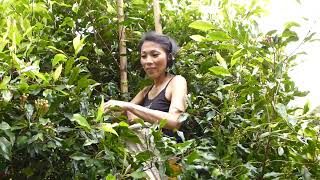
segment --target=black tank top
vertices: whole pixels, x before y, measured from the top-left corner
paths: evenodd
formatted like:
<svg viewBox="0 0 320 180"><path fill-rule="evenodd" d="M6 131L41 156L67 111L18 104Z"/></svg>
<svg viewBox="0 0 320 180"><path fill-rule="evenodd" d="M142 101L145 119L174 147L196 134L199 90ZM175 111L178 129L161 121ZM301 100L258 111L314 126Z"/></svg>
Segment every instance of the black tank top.
<svg viewBox="0 0 320 180"><path fill-rule="evenodd" d="M153 85L151 86L145 96L143 101L142 106L146 107L150 109L157 110L165 112L169 112L170 104L171 106L171 101L167 100L167 99L165 96L165 94L167 87L173 78L173 76L168 82L163 90L155 97L151 100L148 97L148 95L153 86ZM164 128L162 128L162 132L167 135L172 137L176 137L177 142L182 142L182 139L175 133L171 130Z"/></svg>
<svg viewBox="0 0 320 180"><path fill-rule="evenodd" d="M165 95L167 87L173 78L171 78L168 82L163 90L161 90L159 94L151 100L148 97L148 95L153 86L153 85L151 86L145 96L143 101L142 106L147 107L150 109L158 110L161 111L165 112L169 112L169 108L171 103L172 102L166 99Z"/></svg>

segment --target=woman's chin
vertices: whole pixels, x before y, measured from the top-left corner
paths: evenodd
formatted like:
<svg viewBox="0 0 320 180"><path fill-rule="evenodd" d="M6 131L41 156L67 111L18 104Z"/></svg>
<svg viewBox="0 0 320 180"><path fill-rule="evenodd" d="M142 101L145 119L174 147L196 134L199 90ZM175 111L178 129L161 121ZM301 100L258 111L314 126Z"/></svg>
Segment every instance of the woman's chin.
<svg viewBox="0 0 320 180"><path fill-rule="evenodd" d="M154 79L158 77L157 73L147 73L147 76L152 79Z"/></svg>

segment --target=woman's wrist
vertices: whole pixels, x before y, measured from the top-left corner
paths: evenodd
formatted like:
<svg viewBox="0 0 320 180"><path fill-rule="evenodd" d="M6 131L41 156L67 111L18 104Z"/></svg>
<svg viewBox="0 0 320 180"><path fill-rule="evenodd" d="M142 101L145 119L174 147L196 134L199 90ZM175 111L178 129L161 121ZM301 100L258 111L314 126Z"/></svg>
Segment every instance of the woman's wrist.
<svg viewBox="0 0 320 180"><path fill-rule="evenodd" d="M124 110L129 111L129 112L133 110L133 108L134 104L130 102L126 102L124 108L123 106Z"/></svg>

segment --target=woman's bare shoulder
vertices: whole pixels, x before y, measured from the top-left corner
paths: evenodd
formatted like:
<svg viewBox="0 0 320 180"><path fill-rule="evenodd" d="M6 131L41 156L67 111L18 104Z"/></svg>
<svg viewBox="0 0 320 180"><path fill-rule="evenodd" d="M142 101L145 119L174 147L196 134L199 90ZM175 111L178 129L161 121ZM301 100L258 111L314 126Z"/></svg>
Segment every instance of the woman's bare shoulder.
<svg viewBox="0 0 320 180"><path fill-rule="evenodd" d="M130 102L137 104L140 104L143 100L145 96L148 91L148 90L150 87L151 86L147 86L145 87L141 90L136 95Z"/></svg>
<svg viewBox="0 0 320 180"><path fill-rule="evenodd" d="M176 83L181 84L186 84L187 82L187 80L181 75L175 75L172 80L173 81L175 82L172 84L178 84Z"/></svg>
<svg viewBox="0 0 320 180"><path fill-rule="evenodd" d="M139 92L144 96L145 96L147 92L148 92L151 87L151 85L147 86L146 86Z"/></svg>

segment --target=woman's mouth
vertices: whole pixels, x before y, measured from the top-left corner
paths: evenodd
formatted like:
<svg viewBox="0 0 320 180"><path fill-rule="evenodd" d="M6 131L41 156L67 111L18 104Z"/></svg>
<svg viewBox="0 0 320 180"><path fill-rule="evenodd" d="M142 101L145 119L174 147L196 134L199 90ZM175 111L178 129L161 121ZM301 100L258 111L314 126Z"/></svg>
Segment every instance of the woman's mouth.
<svg viewBox="0 0 320 180"><path fill-rule="evenodd" d="M152 67L149 67L144 69L147 71L154 70L156 68Z"/></svg>

